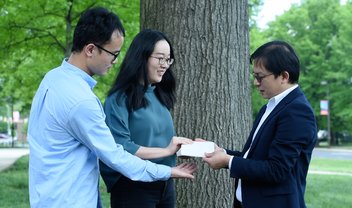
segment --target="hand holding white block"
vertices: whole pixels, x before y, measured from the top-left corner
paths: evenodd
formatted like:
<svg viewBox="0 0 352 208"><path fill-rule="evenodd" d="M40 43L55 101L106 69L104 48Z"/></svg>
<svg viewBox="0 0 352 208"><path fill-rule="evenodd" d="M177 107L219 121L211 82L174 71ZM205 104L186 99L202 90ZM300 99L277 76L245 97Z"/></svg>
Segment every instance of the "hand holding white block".
<svg viewBox="0 0 352 208"><path fill-rule="evenodd" d="M176 156L183 156L200 157L204 157L204 153L209 153L214 152L214 143L205 141L206 142L196 142L196 141L191 144L183 144L176 154L178 155Z"/></svg>

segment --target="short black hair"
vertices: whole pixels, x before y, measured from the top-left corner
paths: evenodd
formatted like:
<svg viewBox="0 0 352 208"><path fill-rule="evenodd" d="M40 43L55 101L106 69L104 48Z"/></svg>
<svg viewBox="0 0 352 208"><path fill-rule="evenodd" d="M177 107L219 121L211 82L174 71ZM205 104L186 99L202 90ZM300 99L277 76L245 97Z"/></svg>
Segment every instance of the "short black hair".
<svg viewBox="0 0 352 208"><path fill-rule="evenodd" d="M73 41L72 52L81 52L85 45L92 43L102 45L110 41L112 33L117 30L124 38L125 34L125 30L118 16L112 12L104 8L100 7L95 7L86 10L82 13L74 31Z"/></svg>
<svg viewBox="0 0 352 208"><path fill-rule="evenodd" d="M276 77L280 75L283 71L287 71L289 74L289 83L297 83L299 79L300 69L300 63L299 59L294 50L292 46L284 41L276 40L264 44L257 49L250 57L250 64L261 64L267 70L273 73Z"/></svg>

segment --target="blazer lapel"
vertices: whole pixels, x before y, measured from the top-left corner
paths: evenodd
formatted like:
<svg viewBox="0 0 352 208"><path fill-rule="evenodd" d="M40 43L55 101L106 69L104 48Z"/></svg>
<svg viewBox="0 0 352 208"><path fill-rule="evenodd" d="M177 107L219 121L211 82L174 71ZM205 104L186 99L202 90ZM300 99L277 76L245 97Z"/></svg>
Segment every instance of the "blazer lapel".
<svg viewBox="0 0 352 208"><path fill-rule="evenodd" d="M280 102L273 110L265 120L264 122L258 131L254 140L252 144L251 143L251 148L249 153L248 156L250 156L254 148L255 150L256 144L257 144L261 134L266 125L276 114L280 112L283 107L284 107L293 100L298 97L302 95L303 95L303 93L300 88L301 87L298 87L295 89L286 96ZM251 132L251 136L253 137L253 134L260 120L261 119L256 119L259 120L256 124L255 128L253 128ZM260 116L260 118L262 117L265 112L265 109ZM248 146L247 150L249 148Z"/></svg>
<svg viewBox="0 0 352 208"><path fill-rule="evenodd" d="M266 105L264 105L260 110L257 117L256 118L255 122L253 123L253 127L245 144L242 151L242 157L243 157L246 151L250 148L252 141L254 133L259 123L261 118L265 112L266 110Z"/></svg>

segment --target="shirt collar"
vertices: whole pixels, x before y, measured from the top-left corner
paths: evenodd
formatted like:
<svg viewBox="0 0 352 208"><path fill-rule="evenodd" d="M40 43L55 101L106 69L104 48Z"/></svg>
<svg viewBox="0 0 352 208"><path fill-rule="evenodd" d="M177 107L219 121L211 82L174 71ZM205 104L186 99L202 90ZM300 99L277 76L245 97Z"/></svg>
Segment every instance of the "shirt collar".
<svg viewBox="0 0 352 208"><path fill-rule="evenodd" d="M298 84L295 84L295 85L287 89L281 93L275 96L270 99L269 100L267 106L267 108L273 108L277 106L279 102L285 98L288 94L298 87Z"/></svg>
<svg viewBox="0 0 352 208"><path fill-rule="evenodd" d="M64 69L68 70L73 73L79 76L84 80L85 80L92 90L94 88L97 83L97 81L92 77L86 73L86 72L79 68L69 63L67 58L63 60L62 65Z"/></svg>

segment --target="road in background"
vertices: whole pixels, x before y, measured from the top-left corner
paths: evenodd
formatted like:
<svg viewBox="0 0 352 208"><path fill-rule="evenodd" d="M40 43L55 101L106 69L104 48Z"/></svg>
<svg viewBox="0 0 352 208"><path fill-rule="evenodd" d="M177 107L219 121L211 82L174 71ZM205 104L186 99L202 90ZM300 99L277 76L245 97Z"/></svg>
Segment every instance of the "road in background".
<svg viewBox="0 0 352 208"><path fill-rule="evenodd" d="M352 150L342 149L321 148L315 148L313 151L312 158L317 158L334 159L341 159L352 160Z"/></svg>

